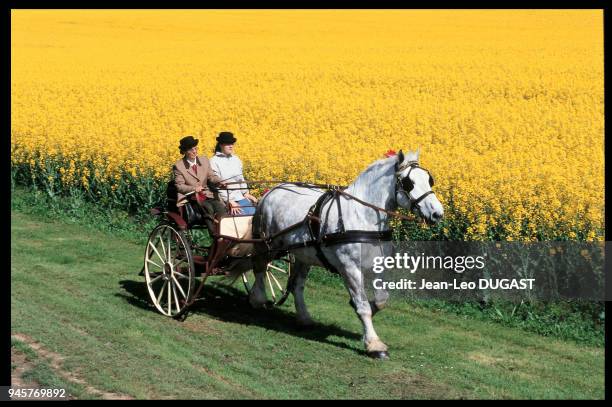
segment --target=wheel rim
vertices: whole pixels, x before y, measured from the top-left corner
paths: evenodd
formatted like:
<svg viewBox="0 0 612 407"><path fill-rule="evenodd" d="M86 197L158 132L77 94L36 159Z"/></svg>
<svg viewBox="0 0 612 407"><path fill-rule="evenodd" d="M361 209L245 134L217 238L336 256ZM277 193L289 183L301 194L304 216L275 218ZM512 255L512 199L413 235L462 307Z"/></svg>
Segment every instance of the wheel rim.
<svg viewBox="0 0 612 407"><path fill-rule="evenodd" d="M265 289L267 296L274 304L278 304L281 299L285 296L287 289L287 284L291 271L292 261L288 258L282 258L268 263L264 279ZM247 293L250 293L255 279L253 271L249 271L241 276Z"/></svg>
<svg viewBox="0 0 612 407"><path fill-rule="evenodd" d="M179 315L185 308L191 297L194 285L195 274L193 260L190 248L184 236L170 225L163 224L156 227L150 235L145 252L145 260L144 264L146 285L152 302L158 311L164 315L173 317Z"/></svg>

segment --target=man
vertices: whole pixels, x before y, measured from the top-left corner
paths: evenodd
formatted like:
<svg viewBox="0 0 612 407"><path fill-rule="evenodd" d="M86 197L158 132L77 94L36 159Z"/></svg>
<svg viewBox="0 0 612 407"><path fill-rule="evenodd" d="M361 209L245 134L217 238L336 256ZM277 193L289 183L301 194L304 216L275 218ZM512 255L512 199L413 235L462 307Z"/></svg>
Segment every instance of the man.
<svg viewBox="0 0 612 407"><path fill-rule="evenodd" d="M195 192L195 199L199 205L203 209L204 221L212 237L215 230L213 221L215 214L222 215L227 213L224 205L212 191L208 188L208 184L223 186L221 179L214 174L210 166L209 161L205 155L198 156L198 150L197 145L199 141L192 136L186 136L180 140L179 151L183 154L183 158L177 161L173 167L175 185L178 192L177 201L177 207L185 204L185 194Z"/></svg>

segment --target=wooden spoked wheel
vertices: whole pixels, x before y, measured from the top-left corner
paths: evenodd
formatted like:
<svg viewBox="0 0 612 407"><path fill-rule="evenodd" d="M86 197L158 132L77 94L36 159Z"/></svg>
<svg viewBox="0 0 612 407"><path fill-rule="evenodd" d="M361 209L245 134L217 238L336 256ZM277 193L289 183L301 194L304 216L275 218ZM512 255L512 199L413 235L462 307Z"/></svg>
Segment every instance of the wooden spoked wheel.
<svg viewBox="0 0 612 407"><path fill-rule="evenodd" d="M145 252L144 267L144 272L147 288L152 302L159 312L170 317L178 317L186 310L186 306L191 300L194 292L195 282L195 268L189 240L185 236L183 232L169 224L162 223L155 227L150 235Z"/></svg>
<svg viewBox="0 0 612 407"><path fill-rule="evenodd" d="M264 279L268 298L276 305L281 305L287 297L287 283L291 274L292 262L290 257L286 257L268 263ZM243 283L248 294L250 292L255 280L253 271L252 270L242 274Z"/></svg>

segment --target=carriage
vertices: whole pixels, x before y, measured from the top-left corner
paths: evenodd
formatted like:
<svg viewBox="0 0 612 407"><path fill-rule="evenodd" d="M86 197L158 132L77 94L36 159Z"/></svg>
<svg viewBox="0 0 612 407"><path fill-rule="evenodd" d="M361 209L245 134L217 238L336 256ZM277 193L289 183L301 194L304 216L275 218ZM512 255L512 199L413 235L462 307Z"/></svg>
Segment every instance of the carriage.
<svg viewBox="0 0 612 407"><path fill-rule="evenodd" d="M146 247L141 275L145 277L147 289L151 300L156 309L165 316L176 318L184 317L189 307L199 298L205 282L210 278L218 278L228 280L228 276L239 275L248 296L253 285L254 278L250 262L256 240L251 235L253 215L224 215L214 219L215 230L206 232L207 228L203 221L204 214L200 212L192 198L193 193L187 194L184 201L177 205L176 196L169 182L166 208L151 208L151 214L159 218L159 222L149 235ZM289 294L287 287L291 270L291 256L286 255L268 263L265 274L270 305L282 305Z"/></svg>

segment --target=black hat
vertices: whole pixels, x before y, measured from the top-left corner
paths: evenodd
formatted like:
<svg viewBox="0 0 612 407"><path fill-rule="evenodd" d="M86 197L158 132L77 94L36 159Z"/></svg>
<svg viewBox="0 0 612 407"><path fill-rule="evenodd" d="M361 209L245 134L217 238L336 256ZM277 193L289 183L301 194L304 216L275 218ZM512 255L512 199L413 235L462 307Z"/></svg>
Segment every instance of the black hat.
<svg viewBox="0 0 612 407"><path fill-rule="evenodd" d="M196 146L197 146L199 140L194 138L193 136L186 136L180 140L180 144L179 149L181 153L183 153L192 148Z"/></svg>
<svg viewBox="0 0 612 407"><path fill-rule="evenodd" d="M217 136L216 141L220 144L234 144L237 140L231 132L227 132L223 131L225 132L220 132L218 138Z"/></svg>

